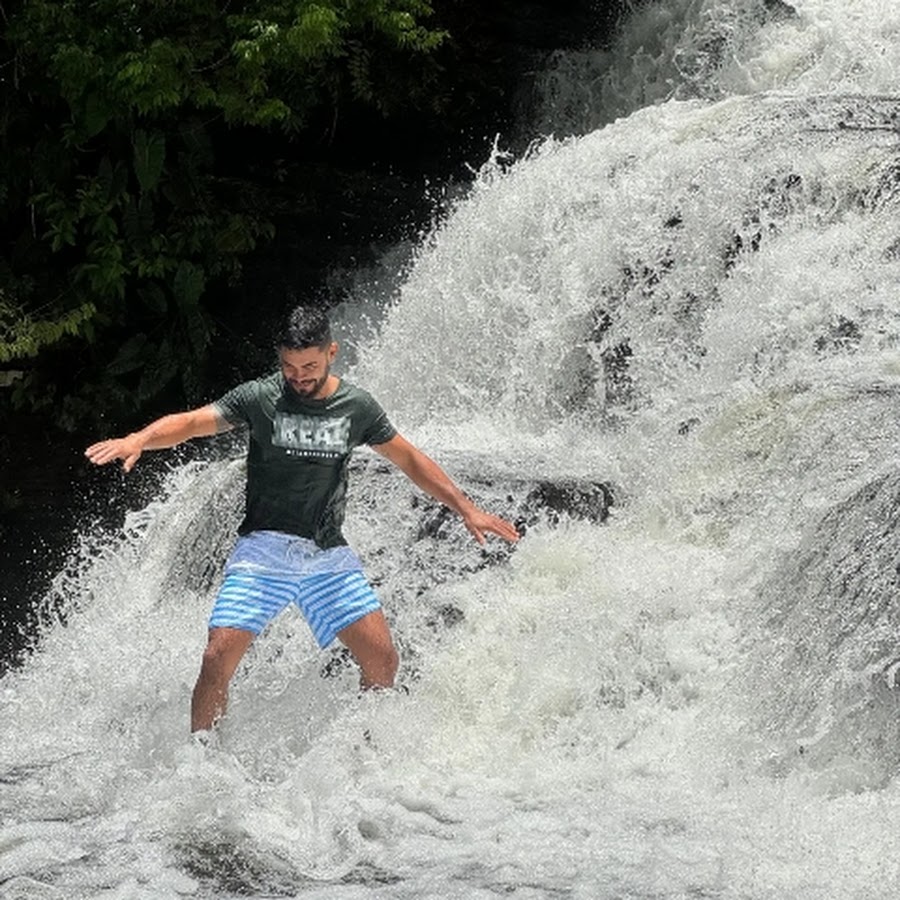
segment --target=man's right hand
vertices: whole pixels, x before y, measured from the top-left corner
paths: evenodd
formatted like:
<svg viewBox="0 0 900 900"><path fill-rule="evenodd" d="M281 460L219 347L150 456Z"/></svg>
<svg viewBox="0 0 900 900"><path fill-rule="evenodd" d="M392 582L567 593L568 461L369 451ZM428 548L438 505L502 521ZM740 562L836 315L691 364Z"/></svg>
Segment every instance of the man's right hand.
<svg viewBox="0 0 900 900"><path fill-rule="evenodd" d="M108 439L92 445L85 452L86 457L95 464L102 465L118 459L123 460L123 470L129 473L144 450L155 450L173 447L191 438L212 435L229 430L232 426L219 414L215 405L207 405L196 409L164 416L151 423L143 429L122 438Z"/></svg>
<svg viewBox="0 0 900 900"><path fill-rule="evenodd" d="M123 460L123 468L125 472L130 472L144 450L143 443L136 433L123 438L109 439L94 444L86 449L85 456L94 464L103 465L118 459Z"/></svg>

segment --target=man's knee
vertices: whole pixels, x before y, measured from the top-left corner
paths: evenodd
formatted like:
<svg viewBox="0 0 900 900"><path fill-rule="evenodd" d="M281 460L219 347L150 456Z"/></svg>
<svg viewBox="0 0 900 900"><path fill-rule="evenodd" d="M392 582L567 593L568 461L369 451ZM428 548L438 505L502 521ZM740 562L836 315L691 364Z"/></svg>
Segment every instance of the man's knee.
<svg viewBox="0 0 900 900"><path fill-rule="evenodd" d="M350 650L361 670L363 685L368 686L388 687L392 685L399 665L399 657L382 612L380 609L367 615L339 633L339 638Z"/></svg>
<svg viewBox="0 0 900 900"><path fill-rule="evenodd" d="M235 669L255 636L252 632L229 628L215 628L210 630L207 644L204 650L202 658L202 671L209 676L230 678Z"/></svg>

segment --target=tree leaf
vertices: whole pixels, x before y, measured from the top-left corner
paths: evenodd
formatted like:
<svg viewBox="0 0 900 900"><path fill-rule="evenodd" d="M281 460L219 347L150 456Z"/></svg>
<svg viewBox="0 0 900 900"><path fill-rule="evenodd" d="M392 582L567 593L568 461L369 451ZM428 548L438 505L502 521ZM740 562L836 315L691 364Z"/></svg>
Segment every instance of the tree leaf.
<svg viewBox="0 0 900 900"><path fill-rule="evenodd" d="M82 115L80 133L81 138L91 138L100 133L107 125L111 117L108 107L96 93L91 92L85 98Z"/></svg>
<svg viewBox="0 0 900 900"><path fill-rule="evenodd" d="M145 334L139 333L128 339L120 348L116 356L106 368L107 373L111 375L120 375L137 370L145 364L147 356L148 342Z"/></svg>
<svg viewBox="0 0 900 900"><path fill-rule="evenodd" d="M137 130L134 135L134 170L142 192L149 193L155 190L158 183L164 167L166 149L164 136L158 132L153 132L149 134L143 130Z"/></svg>
<svg viewBox="0 0 900 900"><path fill-rule="evenodd" d="M179 264L173 279L173 293L180 306L185 309L196 307L205 288L205 275L201 268L190 262L182 260Z"/></svg>
<svg viewBox="0 0 900 900"><path fill-rule="evenodd" d="M147 308L158 316L164 315L168 308L168 303L166 295L162 288L156 283L150 282L142 287L137 293Z"/></svg>
<svg viewBox="0 0 900 900"><path fill-rule="evenodd" d="M141 377L137 392L140 400L145 400L156 395L174 379L178 372L178 363L173 352L172 345L168 339L164 339L157 347L149 346L147 350L145 367Z"/></svg>

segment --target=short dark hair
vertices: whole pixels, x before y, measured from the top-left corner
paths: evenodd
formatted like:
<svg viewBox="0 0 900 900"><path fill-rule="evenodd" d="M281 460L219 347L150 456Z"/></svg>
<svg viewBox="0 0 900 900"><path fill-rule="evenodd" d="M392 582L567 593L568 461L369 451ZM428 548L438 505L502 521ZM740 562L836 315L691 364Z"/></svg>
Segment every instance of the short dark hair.
<svg viewBox="0 0 900 900"><path fill-rule="evenodd" d="M329 317L326 311L320 307L300 306L293 309L286 317L276 336L276 347L300 350L312 347L324 348L333 341Z"/></svg>

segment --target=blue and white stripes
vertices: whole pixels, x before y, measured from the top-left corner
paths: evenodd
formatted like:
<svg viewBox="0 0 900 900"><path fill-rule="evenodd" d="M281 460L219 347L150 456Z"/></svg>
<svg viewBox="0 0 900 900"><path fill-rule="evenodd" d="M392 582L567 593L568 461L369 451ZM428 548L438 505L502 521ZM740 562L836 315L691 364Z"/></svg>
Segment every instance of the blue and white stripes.
<svg viewBox="0 0 900 900"><path fill-rule="evenodd" d="M271 532L256 532L239 540L226 568L225 578L210 616L209 628L227 627L259 633L289 604L296 603L306 619L320 647L327 647L340 631L369 613L381 608L380 602L365 577L352 551L346 547L321 550L310 542L293 536ZM333 562L335 570L323 571L328 562Z"/></svg>
<svg viewBox="0 0 900 900"><path fill-rule="evenodd" d="M305 617L319 646L327 647L339 632L367 614L381 608L377 598L361 571L304 576L282 577L233 573L226 576L210 617L209 628L227 627L250 631L258 635L272 619L291 603L296 603Z"/></svg>

